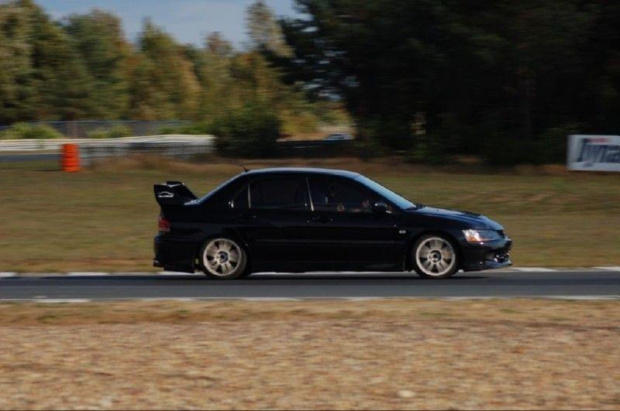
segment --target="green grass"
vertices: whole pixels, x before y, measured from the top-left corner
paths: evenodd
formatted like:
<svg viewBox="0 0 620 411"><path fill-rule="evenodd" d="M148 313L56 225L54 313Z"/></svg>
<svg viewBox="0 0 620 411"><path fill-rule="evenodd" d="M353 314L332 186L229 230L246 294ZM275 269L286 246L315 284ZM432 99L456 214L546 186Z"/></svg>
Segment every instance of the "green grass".
<svg viewBox="0 0 620 411"><path fill-rule="evenodd" d="M153 197L152 184L169 179L179 179L186 182L197 194L204 194L226 179L238 173L238 167L226 165L199 166L151 162L127 165L122 163L74 174L6 168L0 170L0 217L0 271L22 271L113 270L118 271L151 270L152 244L159 209ZM437 206L479 212L502 223L514 241L513 261L517 266L586 267L604 265L620 265L620 177L616 175L567 174L559 175L475 174L455 174L444 169L424 169L402 165L370 164L344 160L339 164L330 159L328 166L357 169L414 201Z"/></svg>

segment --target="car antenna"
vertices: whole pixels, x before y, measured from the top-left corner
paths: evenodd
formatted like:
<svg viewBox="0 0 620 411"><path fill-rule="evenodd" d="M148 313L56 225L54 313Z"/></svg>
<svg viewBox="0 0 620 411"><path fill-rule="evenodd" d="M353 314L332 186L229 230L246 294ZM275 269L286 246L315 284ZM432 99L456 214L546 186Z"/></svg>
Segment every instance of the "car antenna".
<svg viewBox="0 0 620 411"><path fill-rule="evenodd" d="M242 169L243 167L244 172L248 172L250 170L244 166L241 162L237 161L236 160L236 164L240 166Z"/></svg>

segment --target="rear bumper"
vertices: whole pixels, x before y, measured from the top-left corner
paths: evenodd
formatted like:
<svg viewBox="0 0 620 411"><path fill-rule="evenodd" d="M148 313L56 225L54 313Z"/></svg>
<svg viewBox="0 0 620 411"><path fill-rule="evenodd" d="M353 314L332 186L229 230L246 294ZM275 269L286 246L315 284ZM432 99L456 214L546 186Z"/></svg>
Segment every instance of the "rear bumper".
<svg viewBox="0 0 620 411"><path fill-rule="evenodd" d="M193 273L195 270L195 259L198 252L199 244L196 243L159 234L154 239L154 253L153 266L162 268L169 271L175 271Z"/></svg>
<svg viewBox="0 0 620 411"><path fill-rule="evenodd" d="M510 258L510 251L512 247L512 240L506 236L506 238L482 245L473 245L468 243L463 245L462 250L462 254L463 260L462 267L464 271L477 271L507 267L512 265Z"/></svg>

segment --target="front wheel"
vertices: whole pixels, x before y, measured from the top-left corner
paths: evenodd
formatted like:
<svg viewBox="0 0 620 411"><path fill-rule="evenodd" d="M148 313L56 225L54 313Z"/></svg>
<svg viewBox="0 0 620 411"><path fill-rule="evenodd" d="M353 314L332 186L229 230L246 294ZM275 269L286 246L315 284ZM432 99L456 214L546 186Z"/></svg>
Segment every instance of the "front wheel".
<svg viewBox="0 0 620 411"><path fill-rule="evenodd" d="M226 280L231 279L236 279L246 275L247 261L247 255L243 248L233 240L228 238L215 238L207 241L202 250L201 255L201 265L205 274L210 278Z"/></svg>
<svg viewBox="0 0 620 411"><path fill-rule="evenodd" d="M453 276L458 270L458 256L456 249L451 240L441 235L425 235L416 241L412 249L413 254L412 257L414 270L422 277L427 278L447 278Z"/></svg>

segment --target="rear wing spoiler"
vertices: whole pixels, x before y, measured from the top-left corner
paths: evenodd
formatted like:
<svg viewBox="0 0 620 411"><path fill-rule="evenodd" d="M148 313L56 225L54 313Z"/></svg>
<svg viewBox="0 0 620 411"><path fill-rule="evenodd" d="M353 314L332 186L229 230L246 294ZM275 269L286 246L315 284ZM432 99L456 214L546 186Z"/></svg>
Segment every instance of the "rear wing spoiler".
<svg viewBox="0 0 620 411"><path fill-rule="evenodd" d="M197 198L198 197L181 182L175 181L168 181L162 184L154 184L154 192L157 203L161 206L182 205Z"/></svg>

